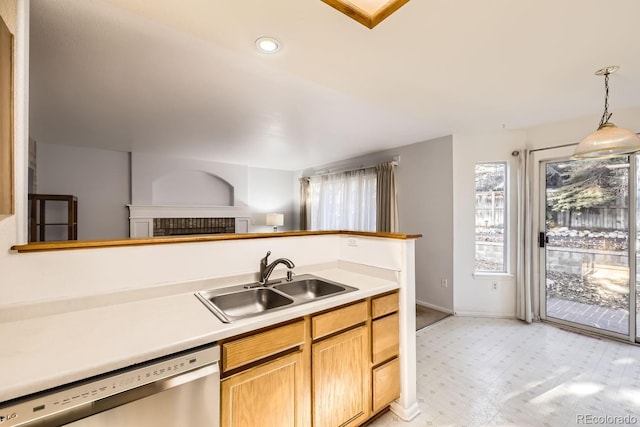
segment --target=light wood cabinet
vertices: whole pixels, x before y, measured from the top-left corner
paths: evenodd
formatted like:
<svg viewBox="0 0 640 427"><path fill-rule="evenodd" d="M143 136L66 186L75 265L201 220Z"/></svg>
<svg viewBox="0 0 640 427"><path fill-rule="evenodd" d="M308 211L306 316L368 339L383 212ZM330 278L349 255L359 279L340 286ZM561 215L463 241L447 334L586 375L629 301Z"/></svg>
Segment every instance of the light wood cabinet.
<svg viewBox="0 0 640 427"><path fill-rule="evenodd" d="M397 292L374 298L372 300L371 317L375 319L391 313L397 312L399 307L399 293Z"/></svg>
<svg viewBox="0 0 640 427"><path fill-rule="evenodd" d="M221 342L223 380L221 382L221 426L226 427L247 427L260 426L283 427L307 427L309 423L308 398L309 381L305 362L308 358L308 352L304 346L306 338L306 321L302 319Z"/></svg>
<svg viewBox="0 0 640 427"><path fill-rule="evenodd" d="M14 107L14 89L13 85L14 59L14 39L12 34L2 18L0 16L0 215L14 214Z"/></svg>
<svg viewBox="0 0 640 427"><path fill-rule="evenodd" d="M356 303L321 314L316 315L312 317L312 337L314 340L345 329L349 327L366 321L368 316L367 311L367 301L363 301Z"/></svg>
<svg viewBox="0 0 640 427"><path fill-rule="evenodd" d="M365 325L347 331L313 344L312 354L313 426L320 427L357 426L369 416L370 388L368 377L368 329Z"/></svg>
<svg viewBox="0 0 640 427"><path fill-rule="evenodd" d="M399 317L398 312L372 321L372 363L375 365L398 355L399 343L399 337L398 333L399 327Z"/></svg>
<svg viewBox="0 0 640 427"><path fill-rule="evenodd" d="M272 427L305 427L303 410L304 406L302 400L305 393L303 392L304 376L302 351L298 351L254 367L224 379L221 383L221 427L253 427L257 426Z"/></svg>
<svg viewBox="0 0 640 427"><path fill-rule="evenodd" d="M372 397L373 411L376 412L384 408L391 402L399 397L400 383L400 367L399 360L397 357L373 369L372 374Z"/></svg>
<svg viewBox="0 0 640 427"><path fill-rule="evenodd" d="M400 362L398 357L399 353L399 296L397 291L380 297L374 297L371 301L371 364L372 398L372 413L376 413L383 409L400 396Z"/></svg>
<svg viewBox="0 0 640 427"><path fill-rule="evenodd" d="M304 319L300 321L259 332L243 337L222 343L222 370L225 372L265 358L295 347L301 346L305 340L305 324Z"/></svg>
<svg viewBox="0 0 640 427"><path fill-rule="evenodd" d="M315 314L299 319L222 341L221 426L228 427L272 426L277 427L358 427L399 397L400 385L398 349L399 337L398 292L393 292Z"/></svg>

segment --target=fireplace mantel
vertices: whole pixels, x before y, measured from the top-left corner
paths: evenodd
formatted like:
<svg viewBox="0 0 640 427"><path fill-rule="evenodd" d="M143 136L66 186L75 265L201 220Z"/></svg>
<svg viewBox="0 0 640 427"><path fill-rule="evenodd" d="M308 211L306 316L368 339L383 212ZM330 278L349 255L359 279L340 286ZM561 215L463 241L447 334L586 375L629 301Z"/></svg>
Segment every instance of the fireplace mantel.
<svg viewBox="0 0 640 427"><path fill-rule="evenodd" d="M235 233L247 233L251 214L249 208L245 206L189 206L167 205L127 205L130 212L130 237L153 237L153 218L235 218Z"/></svg>

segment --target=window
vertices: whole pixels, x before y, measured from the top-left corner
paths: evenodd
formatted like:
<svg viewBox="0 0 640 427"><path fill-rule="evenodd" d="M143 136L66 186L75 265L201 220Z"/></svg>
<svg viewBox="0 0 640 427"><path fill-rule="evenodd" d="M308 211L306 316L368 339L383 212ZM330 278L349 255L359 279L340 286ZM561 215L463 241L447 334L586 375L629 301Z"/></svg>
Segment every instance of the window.
<svg viewBox="0 0 640 427"><path fill-rule="evenodd" d="M475 181L476 185L475 200L475 271L482 272L506 272L505 242L506 227L506 163L480 163L475 165Z"/></svg>
<svg viewBox="0 0 640 427"><path fill-rule="evenodd" d="M376 231L376 192L377 176L375 167L353 171L310 177L310 228L314 230L335 230Z"/></svg>

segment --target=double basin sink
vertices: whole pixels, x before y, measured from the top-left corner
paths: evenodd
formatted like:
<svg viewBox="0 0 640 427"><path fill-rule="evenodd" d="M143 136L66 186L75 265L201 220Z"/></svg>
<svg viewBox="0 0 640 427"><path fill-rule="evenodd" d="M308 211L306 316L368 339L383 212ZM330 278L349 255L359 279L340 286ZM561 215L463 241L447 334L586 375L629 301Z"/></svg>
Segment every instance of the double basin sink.
<svg viewBox="0 0 640 427"><path fill-rule="evenodd" d="M283 309L345 293L357 290L357 288L309 275L301 275L290 281L283 279L263 286L257 283L228 287L198 292L195 294L204 304L210 310L224 323L229 323L233 321Z"/></svg>

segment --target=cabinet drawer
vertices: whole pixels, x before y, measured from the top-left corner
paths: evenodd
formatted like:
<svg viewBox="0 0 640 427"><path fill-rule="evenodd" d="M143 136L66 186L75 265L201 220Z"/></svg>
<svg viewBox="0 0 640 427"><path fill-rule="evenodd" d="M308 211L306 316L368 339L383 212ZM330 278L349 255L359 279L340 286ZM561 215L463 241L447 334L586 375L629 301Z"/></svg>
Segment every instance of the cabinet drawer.
<svg viewBox="0 0 640 427"><path fill-rule="evenodd" d="M398 311L399 303L399 292L394 292L394 293L372 299L372 318L374 319L396 311Z"/></svg>
<svg viewBox="0 0 640 427"><path fill-rule="evenodd" d="M372 400L373 410L375 412L383 408L399 397L400 393L400 368L399 359L396 358L378 367L373 369L372 374L373 398Z"/></svg>
<svg viewBox="0 0 640 427"><path fill-rule="evenodd" d="M399 316L397 312L395 314L379 319L372 321L372 362L374 365L392 357L398 355L399 343Z"/></svg>
<svg viewBox="0 0 640 427"><path fill-rule="evenodd" d="M225 372L286 350L304 344L304 319L300 321L234 340L222 344L222 362L223 372Z"/></svg>
<svg viewBox="0 0 640 427"><path fill-rule="evenodd" d="M312 317L312 338L315 339L323 337L363 322L367 321L367 304L365 300L352 305L338 309Z"/></svg>

